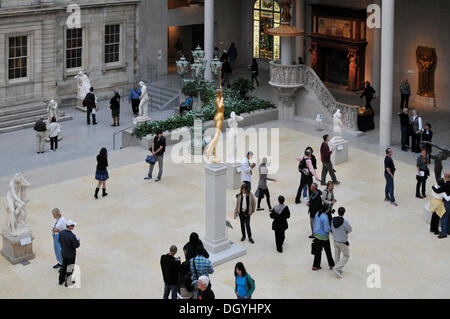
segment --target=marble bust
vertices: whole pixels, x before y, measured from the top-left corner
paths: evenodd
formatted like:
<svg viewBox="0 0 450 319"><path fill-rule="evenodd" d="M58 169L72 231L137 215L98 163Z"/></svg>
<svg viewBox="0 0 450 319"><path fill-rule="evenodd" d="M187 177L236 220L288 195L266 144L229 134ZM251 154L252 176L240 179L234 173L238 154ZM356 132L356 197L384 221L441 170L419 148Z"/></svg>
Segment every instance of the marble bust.
<svg viewBox="0 0 450 319"><path fill-rule="evenodd" d="M30 185L28 181L26 181L22 173L17 173L14 177L10 182L8 191L5 200L7 216L7 230L11 232L12 236L16 237L17 236L25 233L31 231L30 227L26 222L26 206L30 199L27 199L26 192Z"/></svg>

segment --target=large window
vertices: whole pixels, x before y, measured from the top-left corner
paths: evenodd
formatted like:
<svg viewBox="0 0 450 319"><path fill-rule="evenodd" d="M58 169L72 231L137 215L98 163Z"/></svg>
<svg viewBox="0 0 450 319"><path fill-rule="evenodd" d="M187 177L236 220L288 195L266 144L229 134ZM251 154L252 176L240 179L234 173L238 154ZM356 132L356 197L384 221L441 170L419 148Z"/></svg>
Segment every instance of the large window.
<svg viewBox="0 0 450 319"><path fill-rule="evenodd" d="M66 69L71 69L82 68L83 64L83 29L80 28L76 29L67 29L66 36Z"/></svg>
<svg viewBox="0 0 450 319"><path fill-rule="evenodd" d="M105 55L104 59L106 64L113 63L120 63L120 55L121 47L120 42L121 36L121 27L119 23L115 25L105 25Z"/></svg>
<svg viewBox="0 0 450 319"><path fill-rule="evenodd" d="M267 33L269 29L279 26L281 21L281 12L279 4L276 0L256 0L254 6L254 41L253 56L257 58L273 60L278 60L280 57L280 36L272 36Z"/></svg>
<svg viewBox="0 0 450 319"><path fill-rule="evenodd" d="M28 67L29 49L28 36L19 36L15 37L10 37L8 42L9 46L8 47L9 51L8 58L8 79L11 80L24 78L28 78Z"/></svg>

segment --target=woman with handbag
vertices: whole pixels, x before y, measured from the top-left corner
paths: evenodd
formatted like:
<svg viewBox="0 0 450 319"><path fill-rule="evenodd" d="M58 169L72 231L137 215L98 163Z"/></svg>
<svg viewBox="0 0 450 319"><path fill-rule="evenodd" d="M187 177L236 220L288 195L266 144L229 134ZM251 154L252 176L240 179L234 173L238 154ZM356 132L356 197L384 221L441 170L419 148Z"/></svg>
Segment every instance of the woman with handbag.
<svg viewBox="0 0 450 319"><path fill-rule="evenodd" d="M235 267L234 276L235 274L235 293L238 299L250 299L255 289L255 282L252 278L247 272L242 262L238 262Z"/></svg>
<svg viewBox="0 0 450 319"><path fill-rule="evenodd" d="M264 209L260 207L261 202L264 197L266 197L266 201L269 208L269 212L272 209L270 201L270 194L267 185L267 181L271 181L276 182L276 180L271 178L267 178L268 172L267 163L267 159L268 158L264 157L261 164L260 163L259 172L259 179L258 188L255 194L255 195L258 199L257 206L257 211L261 211Z"/></svg>
<svg viewBox="0 0 450 319"><path fill-rule="evenodd" d="M290 217L290 211L288 206L284 205L285 199L283 196L279 196L278 199L279 204L275 206L271 212L270 217L273 221L272 225L272 229L275 233L275 239L277 250L278 252L282 253L283 251L282 247L285 239L285 232L288 228L288 223L287 221Z"/></svg>
<svg viewBox="0 0 450 319"><path fill-rule="evenodd" d="M236 196L237 198L236 205L234 213L235 220L239 216L240 220L242 236L241 241L244 241L246 238L246 229L248 234L249 240L254 245L254 240L252 239L252 235L250 225L250 216L254 213L256 204L256 200L254 195L248 190L248 186L244 183L241 187L240 193Z"/></svg>
<svg viewBox="0 0 450 319"><path fill-rule="evenodd" d="M107 153L107 149L103 147L100 151L100 152L97 156L97 167L96 171L95 178L98 182L97 188L96 188L94 197L98 200L98 196L99 190L101 187L103 192L102 197L104 197L108 195L106 192L106 180L110 179L109 178L109 175L107 170L108 164Z"/></svg>

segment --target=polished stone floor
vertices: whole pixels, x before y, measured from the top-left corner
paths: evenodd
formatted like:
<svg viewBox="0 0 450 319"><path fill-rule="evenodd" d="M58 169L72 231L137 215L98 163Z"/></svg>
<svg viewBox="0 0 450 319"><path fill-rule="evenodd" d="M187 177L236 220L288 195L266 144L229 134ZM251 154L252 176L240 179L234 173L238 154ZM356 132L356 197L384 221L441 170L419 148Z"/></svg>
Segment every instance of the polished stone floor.
<svg viewBox="0 0 450 319"><path fill-rule="evenodd" d="M163 285L158 258L174 243L181 250L192 231L197 231L203 239L205 207L204 169L202 164L175 164L166 155L164 177L160 183L143 180L149 166L144 163L145 149L131 148L112 153L110 161L109 197L93 200L95 158L92 156L59 164L60 180L65 176L72 176L44 186L31 188L28 220L35 234L34 251L37 257L28 265L10 265L4 258L0 257L0 298L161 298ZM423 217L423 206L427 201L414 199L415 167L406 161L396 161L396 196L400 207L394 207L384 202L383 156L351 146L349 162L336 167L338 177L343 183L336 187L337 204L347 208L346 216L355 230L350 236L351 259L344 270L343 278L339 279L326 268L326 259L322 260L323 271L311 272L312 258L310 254L309 223L306 206L293 204L299 178L295 157L309 144L318 150L321 138L282 126L280 130L280 163L282 168L274 176L278 181L269 185L273 201L280 194L285 196L292 213L283 254L276 253L273 233L267 211L255 213L251 222L255 244L243 242L248 254L241 258L217 267L211 278L217 298L234 298L233 265L241 260L257 283L254 298L450 298L448 274L450 239L439 240L429 232ZM50 230L53 222L50 212L53 207L59 207L65 216L78 222L75 232L82 240L77 259L81 272L81 288L67 289L57 285L57 272L51 268L55 261ZM232 217L236 190L227 190L227 217L235 228L229 232L229 239L240 244L239 222ZM367 267L373 264L379 265L381 272L381 288L369 289L366 284L368 276ZM29 172L34 176L52 174L51 166ZM78 172L78 176L62 173L69 170ZM0 219L0 227L4 226L4 219ZM131 157L136 163L127 163ZM253 183L258 181L255 173Z"/></svg>

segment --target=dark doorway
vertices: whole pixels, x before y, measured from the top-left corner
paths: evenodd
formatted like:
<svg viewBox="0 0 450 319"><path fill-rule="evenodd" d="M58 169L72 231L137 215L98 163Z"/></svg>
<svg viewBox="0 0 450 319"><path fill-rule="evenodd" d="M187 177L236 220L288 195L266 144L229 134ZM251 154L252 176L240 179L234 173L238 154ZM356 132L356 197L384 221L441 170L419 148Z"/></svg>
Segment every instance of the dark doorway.
<svg viewBox="0 0 450 319"><path fill-rule="evenodd" d="M322 70L322 80L332 83L340 85L348 85L349 75L349 62L347 58L347 51L341 50L334 48L321 48L321 57L323 69Z"/></svg>
<svg viewBox="0 0 450 319"><path fill-rule="evenodd" d="M198 24L200 25L192 25L192 45L193 51L199 44L204 50L203 45L204 47L204 25L202 24Z"/></svg>
<svg viewBox="0 0 450 319"><path fill-rule="evenodd" d="M170 26L168 31L168 68L169 72L176 71L176 62L180 57L176 49L176 44L178 39L180 39L182 46L182 53L188 61L192 61L192 56L191 51L195 49L199 44L203 49L204 41L204 27L203 23L198 25L174 26Z"/></svg>

